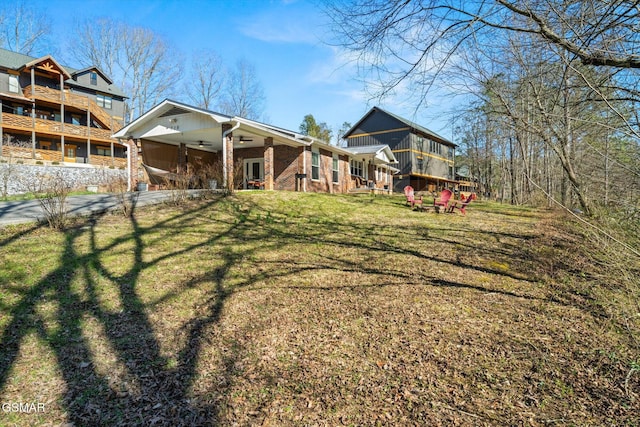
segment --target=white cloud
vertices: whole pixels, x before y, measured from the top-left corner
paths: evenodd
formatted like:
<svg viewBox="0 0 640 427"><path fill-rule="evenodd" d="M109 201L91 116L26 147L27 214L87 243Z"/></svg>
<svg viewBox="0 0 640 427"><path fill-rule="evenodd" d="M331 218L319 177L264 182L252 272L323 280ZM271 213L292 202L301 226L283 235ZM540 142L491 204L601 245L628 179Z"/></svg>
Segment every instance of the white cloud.
<svg viewBox="0 0 640 427"><path fill-rule="evenodd" d="M294 1L283 1L280 6L264 8L253 14L246 14L239 17L239 31L246 36L258 40L271 43L285 43L316 44L320 42L316 31L322 18L311 5L298 3Z"/></svg>

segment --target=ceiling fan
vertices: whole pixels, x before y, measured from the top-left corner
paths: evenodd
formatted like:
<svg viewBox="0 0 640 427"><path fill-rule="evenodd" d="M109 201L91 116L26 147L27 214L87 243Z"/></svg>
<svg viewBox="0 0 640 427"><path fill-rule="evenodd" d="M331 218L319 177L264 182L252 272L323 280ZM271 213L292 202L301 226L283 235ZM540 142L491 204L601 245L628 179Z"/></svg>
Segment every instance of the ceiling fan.
<svg viewBox="0 0 640 427"><path fill-rule="evenodd" d="M243 144L245 142L252 142L253 140L253 138L243 137L245 136L239 136L239 138L238 142L241 144Z"/></svg>
<svg viewBox="0 0 640 427"><path fill-rule="evenodd" d="M197 144L199 148L209 147L213 145L212 143L201 140L199 140L198 139Z"/></svg>

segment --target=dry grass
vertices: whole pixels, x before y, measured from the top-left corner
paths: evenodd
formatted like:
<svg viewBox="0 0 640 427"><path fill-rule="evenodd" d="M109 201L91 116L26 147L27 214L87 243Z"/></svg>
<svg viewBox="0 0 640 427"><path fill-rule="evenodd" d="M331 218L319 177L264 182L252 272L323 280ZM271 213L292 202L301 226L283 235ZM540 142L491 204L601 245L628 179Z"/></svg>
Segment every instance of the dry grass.
<svg viewBox="0 0 640 427"><path fill-rule="evenodd" d="M0 401L4 402L38 402L47 405L44 413L27 414L0 412L1 425L339 425L637 425L640 406L639 306L633 280L640 272L637 258L626 263L624 280L613 283L591 248L554 213L474 202L467 216L412 212L400 199L261 192L247 192L179 207L159 206L133 212L129 219L114 215L79 221L62 233L26 225L0 231Z"/></svg>

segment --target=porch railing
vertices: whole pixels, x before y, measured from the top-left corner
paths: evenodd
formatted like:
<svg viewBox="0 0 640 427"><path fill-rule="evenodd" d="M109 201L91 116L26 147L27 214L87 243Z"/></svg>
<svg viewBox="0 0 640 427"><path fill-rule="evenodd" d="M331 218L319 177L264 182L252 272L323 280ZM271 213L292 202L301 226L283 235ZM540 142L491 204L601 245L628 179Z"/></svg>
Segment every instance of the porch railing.
<svg viewBox="0 0 640 427"><path fill-rule="evenodd" d="M32 159L46 161L53 161L62 162L62 154L60 151L37 149L35 151L31 148L2 145L2 156L6 158L21 159Z"/></svg>
<svg viewBox="0 0 640 427"><path fill-rule="evenodd" d="M7 145L2 145L2 155L5 159L46 161L55 162L63 162L62 152L54 150L35 149L24 147L19 147ZM127 163L127 159L118 157L104 156L92 154L89 159L90 159L89 164L96 166L120 168L126 168Z"/></svg>
<svg viewBox="0 0 640 427"><path fill-rule="evenodd" d="M92 99L74 94L65 89L65 105L71 106L83 110L89 110L94 117L100 121L103 126L110 128L110 134L122 128L111 116L95 103ZM24 96L28 98L32 98L54 101L58 103L62 103L60 90L37 85L33 86L30 85L24 88Z"/></svg>
<svg viewBox="0 0 640 427"><path fill-rule="evenodd" d="M64 123L64 130L61 122L36 118L35 121L35 128L36 132L40 132L52 134L59 136L63 135L72 137L85 138L91 137L93 139L98 139L110 142L115 140L111 138L112 131L106 129L90 128L83 126ZM2 122L3 126L21 129L29 131L33 129L31 116L25 116L8 113L2 113Z"/></svg>

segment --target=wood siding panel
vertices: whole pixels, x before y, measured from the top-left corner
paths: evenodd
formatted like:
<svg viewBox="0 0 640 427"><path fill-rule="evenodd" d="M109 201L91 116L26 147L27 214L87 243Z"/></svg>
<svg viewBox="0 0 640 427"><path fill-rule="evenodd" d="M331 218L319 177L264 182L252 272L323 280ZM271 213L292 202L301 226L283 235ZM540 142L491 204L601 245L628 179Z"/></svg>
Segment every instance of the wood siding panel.
<svg viewBox="0 0 640 427"><path fill-rule="evenodd" d="M402 131L395 131L383 133L379 133L374 135L366 135L350 138L347 139L347 147L356 147L376 145L387 144L392 150L399 149L410 148L410 135L408 130L404 130Z"/></svg>
<svg viewBox="0 0 640 427"><path fill-rule="evenodd" d="M360 123L357 129L354 130L353 134L356 135L360 133L368 133L386 130L408 127L405 123L404 123L380 111L376 110Z"/></svg>

